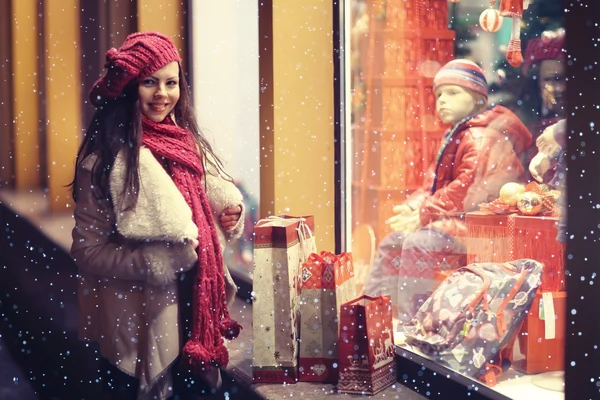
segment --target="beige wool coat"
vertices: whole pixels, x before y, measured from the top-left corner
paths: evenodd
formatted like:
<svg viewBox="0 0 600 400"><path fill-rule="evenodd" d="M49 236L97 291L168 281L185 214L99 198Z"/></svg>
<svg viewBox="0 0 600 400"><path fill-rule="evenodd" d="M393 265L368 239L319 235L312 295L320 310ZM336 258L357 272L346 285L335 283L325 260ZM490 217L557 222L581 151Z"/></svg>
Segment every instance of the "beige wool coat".
<svg viewBox="0 0 600 400"><path fill-rule="evenodd" d="M99 342L101 355L122 371L139 379L138 399L165 399L174 394L167 389L172 385L170 368L178 356L181 347L178 314L177 272L190 270L197 261L197 256L189 242L195 240L198 230L192 220L191 210L168 174L147 148L141 147L139 161L140 189L137 204L133 210L124 210L121 204L125 173L125 161L119 152L109 178L110 197L96 199L91 189L91 177L97 155L90 155L78 165L77 183L78 195L74 213L75 224L71 254L79 269L79 333L81 339ZM243 230L244 212L242 195L235 185L208 169L205 175L207 192L223 250L227 240L239 237ZM227 207L242 206L242 216L233 230L222 232L217 216ZM237 289L224 265L228 303L233 300Z"/></svg>

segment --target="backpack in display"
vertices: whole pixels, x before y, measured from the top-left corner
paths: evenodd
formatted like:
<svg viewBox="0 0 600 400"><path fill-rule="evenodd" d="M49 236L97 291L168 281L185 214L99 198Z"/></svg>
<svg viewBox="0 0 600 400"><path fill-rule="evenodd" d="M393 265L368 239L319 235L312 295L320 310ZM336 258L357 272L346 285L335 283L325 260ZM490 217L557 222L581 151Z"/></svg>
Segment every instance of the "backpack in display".
<svg viewBox="0 0 600 400"><path fill-rule="evenodd" d="M512 347L518 331L531 306L541 281L543 264L531 259L522 259L504 263L475 263L459 269L446 278L425 302L409 324L404 326L407 343L433 358L437 362L461 374L481 380L490 385L494 385L497 377L502 373L504 357Z"/></svg>

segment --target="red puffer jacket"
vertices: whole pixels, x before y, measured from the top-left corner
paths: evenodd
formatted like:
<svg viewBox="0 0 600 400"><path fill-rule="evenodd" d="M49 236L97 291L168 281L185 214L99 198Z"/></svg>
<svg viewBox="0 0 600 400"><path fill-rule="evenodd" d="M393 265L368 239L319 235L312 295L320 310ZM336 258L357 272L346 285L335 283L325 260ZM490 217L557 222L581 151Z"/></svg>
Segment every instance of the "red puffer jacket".
<svg viewBox="0 0 600 400"><path fill-rule="evenodd" d="M406 203L414 209L420 209L421 226L437 229L452 236L465 236L467 231L463 213L477 209L478 204L496 199L500 189L505 183L522 179L525 171L518 156L532 145L532 135L514 113L502 106L494 106L468 120L458 124L444 136L434 167L427 175L423 187L410 196Z"/></svg>

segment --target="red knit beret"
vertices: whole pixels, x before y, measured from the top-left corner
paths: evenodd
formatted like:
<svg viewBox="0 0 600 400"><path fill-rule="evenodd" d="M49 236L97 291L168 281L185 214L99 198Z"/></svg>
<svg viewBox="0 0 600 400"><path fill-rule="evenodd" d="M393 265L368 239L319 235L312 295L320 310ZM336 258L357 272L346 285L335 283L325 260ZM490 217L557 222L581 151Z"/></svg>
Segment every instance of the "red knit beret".
<svg viewBox="0 0 600 400"><path fill-rule="evenodd" d="M169 63L175 61L180 62L181 58L171 39L157 32L142 32L129 35L119 49L112 48L107 51L105 68L107 69L104 75L96 81L89 94L90 102L97 107L109 99L117 98L129 82L149 76Z"/></svg>
<svg viewBox="0 0 600 400"><path fill-rule="evenodd" d="M549 38L544 37L540 38L536 38L529 41L525 53L523 69L523 74L526 74L533 64L539 64L542 60L556 59L560 59L564 57L563 51L564 47L564 35L559 35Z"/></svg>

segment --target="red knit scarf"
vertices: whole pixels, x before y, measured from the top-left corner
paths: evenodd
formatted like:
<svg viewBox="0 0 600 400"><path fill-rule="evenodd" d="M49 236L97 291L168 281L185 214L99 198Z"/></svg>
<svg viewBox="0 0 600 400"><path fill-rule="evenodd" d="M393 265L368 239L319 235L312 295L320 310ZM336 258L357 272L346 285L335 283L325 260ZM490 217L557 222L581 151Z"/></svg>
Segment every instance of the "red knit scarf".
<svg viewBox="0 0 600 400"><path fill-rule="evenodd" d="M212 363L226 368L229 359L228 352L224 344L223 337L231 340L238 336L241 326L230 318L227 307L222 255L219 241L209 202L202 181L204 171L202 161L197 149L196 143L191 132L177 126L168 118L162 123L157 123L143 117L143 143L161 163L166 164L168 173L192 210L193 221L198 228L198 237L199 245L197 249L199 263L194 285L193 315L190 338L183 347L183 359L188 362L195 371L202 371Z"/></svg>

